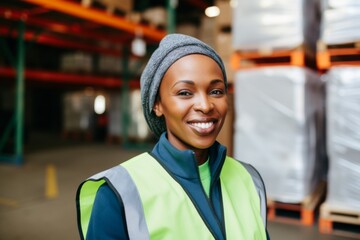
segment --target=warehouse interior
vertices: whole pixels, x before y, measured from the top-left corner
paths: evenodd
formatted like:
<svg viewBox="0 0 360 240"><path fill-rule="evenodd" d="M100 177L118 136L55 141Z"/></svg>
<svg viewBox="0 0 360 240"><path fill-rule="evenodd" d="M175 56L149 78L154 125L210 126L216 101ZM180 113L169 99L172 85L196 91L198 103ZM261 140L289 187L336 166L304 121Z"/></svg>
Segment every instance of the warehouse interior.
<svg viewBox="0 0 360 240"><path fill-rule="evenodd" d="M0 239L78 239L75 204L76 190L80 183L93 174L118 164L144 151L150 151L157 140L148 129L142 113L140 98L140 76L151 54L166 34L176 32L197 37L214 48L223 59L229 79L229 107L227 119L217 140L227 147L229 155L255 166L264 178L268 196L268 229L271 239L360 239L360 23L360 2L355 0L342 1L330 0L182 0L52 0L3 0L0 4L0 179Z"/></svg>

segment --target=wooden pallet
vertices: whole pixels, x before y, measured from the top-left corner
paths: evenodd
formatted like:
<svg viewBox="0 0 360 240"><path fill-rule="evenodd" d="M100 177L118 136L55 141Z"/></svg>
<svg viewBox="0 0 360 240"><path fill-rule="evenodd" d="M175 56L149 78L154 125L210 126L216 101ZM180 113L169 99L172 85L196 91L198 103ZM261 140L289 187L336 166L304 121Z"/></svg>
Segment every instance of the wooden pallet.
<svg viewBox="0 0 360 240"><path fill-rule="evenodd" d="M320 208L319 229L320 233L327 234L339 235L349 237L360 239L360 210L353 210L341 208L332 205L327 203L323 203Z"/></svg>
<svg viewBox="0 0 360 240"><path fill-rule="evenodd" d="M318 209L321 203L325 199L326 186L325 182L320 182L317 186L313 193L305 198L302 202L298 203L287 203L269 200L267 205L268 207L268 221L276 221L289 223L300 224L307 226L313 225L315 221L315 216Z"/></svg>
<svg viewBox="0 0 360 240"><path fill-rule="evenodd" d="M305 66L305 56L306 52L303 46L301 46L291 49L264 49L256 51L242 51L238 50L233 53L230 59L230 64L232 69L235 70L245 69L257 67L282 66L280 65Z"/></svg>
<svg viewBox="0 0 360 240"><path fill-rule="evenodd" d="M360 42L357 42L342 44L327 45L320 40L317 45L317 49L316 60L318 69L322 70L326 70L333 66L346 65L360 65Z"/></svg>

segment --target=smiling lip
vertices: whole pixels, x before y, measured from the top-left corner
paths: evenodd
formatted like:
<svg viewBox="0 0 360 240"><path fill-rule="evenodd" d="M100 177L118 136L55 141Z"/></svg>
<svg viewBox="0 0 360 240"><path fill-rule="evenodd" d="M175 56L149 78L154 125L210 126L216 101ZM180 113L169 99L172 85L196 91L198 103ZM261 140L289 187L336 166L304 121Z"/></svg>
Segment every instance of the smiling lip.
<svg viewBox="0 0 360 240"><path fill-rule="evenodd" d="M194 130L198 133L201 134L207 134L213 131L215 127L215 121L213 120L209 120L207 121L195 121L189 122L189 124L192 128Z"/></svg>

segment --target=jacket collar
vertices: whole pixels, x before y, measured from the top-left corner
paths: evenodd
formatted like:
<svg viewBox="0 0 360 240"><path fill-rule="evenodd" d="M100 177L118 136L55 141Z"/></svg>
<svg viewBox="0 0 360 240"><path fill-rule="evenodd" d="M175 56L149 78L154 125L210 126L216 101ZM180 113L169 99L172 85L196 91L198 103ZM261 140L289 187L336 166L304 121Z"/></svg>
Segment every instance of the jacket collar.
<svg viewBox="0 0 360 240"><path fill-rule="evenodd" d="M170 174L174 174L178 177L183 178L190 180L199 180L198 165L195 157L195 153L191 150L179 150L172 145L168 140L165 132L161 135L159 140L152 151L152 155L159 161L162 166L170 172ZM225 147L216 141L209 149L209 162L212 182L219 177L221 169L225 159L226 155L226 147Z"/></svg>

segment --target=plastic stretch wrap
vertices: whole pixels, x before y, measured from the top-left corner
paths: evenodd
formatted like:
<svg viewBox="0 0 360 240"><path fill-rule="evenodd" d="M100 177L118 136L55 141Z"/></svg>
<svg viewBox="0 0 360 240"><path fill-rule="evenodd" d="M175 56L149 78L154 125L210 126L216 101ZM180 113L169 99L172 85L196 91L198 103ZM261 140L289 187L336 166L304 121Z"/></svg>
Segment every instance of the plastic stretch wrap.
<svg viewBox="0 0 360 240"><path fill-rule="evenodd" d="M121 111L122 107L121 100L121 95L118 93L112 93L109 95L110 101L108 115L109 120L108 123L108 134L111 136L116 136L120 137L123 133L122 128L122 122Z"/></svg>
<svg viewBox="0 0 360 240"><path fill-rule="evenodd" d="M87 94L80 92L73 92L64 94L63 99L64 106L63 115L63 126L65 131L91 131L94 125L93 112L95 95Z"/></svg>
<svg viewBox="0 0 360 240"><path fill-rule="evenodd" d="M360 7L360 1L358 0L340 0L342 1L336 0L321 0L322 9L338 8L345 7Z"/></svg>
<svg viewBox="0 0 360 240"><path fill-rule="evenodd" d="M129 136L134 138L138 140L147 139L150 135L150 131L149 129L142 110L141 99L141 94L139 89L135 89L137 90L132 90L130 96L130 110L131 122L129 128Z"/></svg>
<svg viewBox="0 0 360 240"><path fill-rule="evenodd" d="M326 201L332 204L341 207L346 207L352 209L360 210L360 67L333 67L325 76L327 83L327 144L329 160L328 192Z"/></svg>
<svg viewBox="0 0 360 240"><path fill-rule="evenodd" d="M234 146L234 158L252 164L261 174L266 185L268 197L273 200L292 203L299 203L312 192L321 179L325 178L324 162L316 155L320 155L317 148L323 140L317 130L324 126L321 120L324 106L323 97L323 86L317 74L304 68L296 67L274 67L270 68L261 68L250 70L238 71L235 76L235 123Z"/></svg>
<svg viewBox="0 0 360 240"><path fill-rule="evenodd" d="M142 110L140 98L140 90L132 90L129 95L130 99L125 104L122 96L118 93L114 93L110 95L109 118L108 133L112 136L117 136L121 137L125 133L124 128L124 117L123 113L125 105L128 107L129 115L126 132L127 136L137 140L147 139L150 135L150 130L149 130L144 116Z"/></svg>
<svg viewBox="0 0 360 240"><path fill-rule="evenodd" d="M294 0L290 1L286 0L238 0L236 7L233 8L233 21L232 25L233 41L233 47L238 50L258 50L279 48L284 49L297 47L306 42L312 49L315 45L319 32L319 20L316 19L315 8L315 3L319 0Z"/></svg>
<svg viewBox="0 0 360 240"><path fill-rule="evenodd" d="M323 42L327 44L338 44L355 42L360 40L360 1L356 0L339 1L337 0L323 0L321 10L322 8L322 13L321 32L320 37Z"/></svg>

